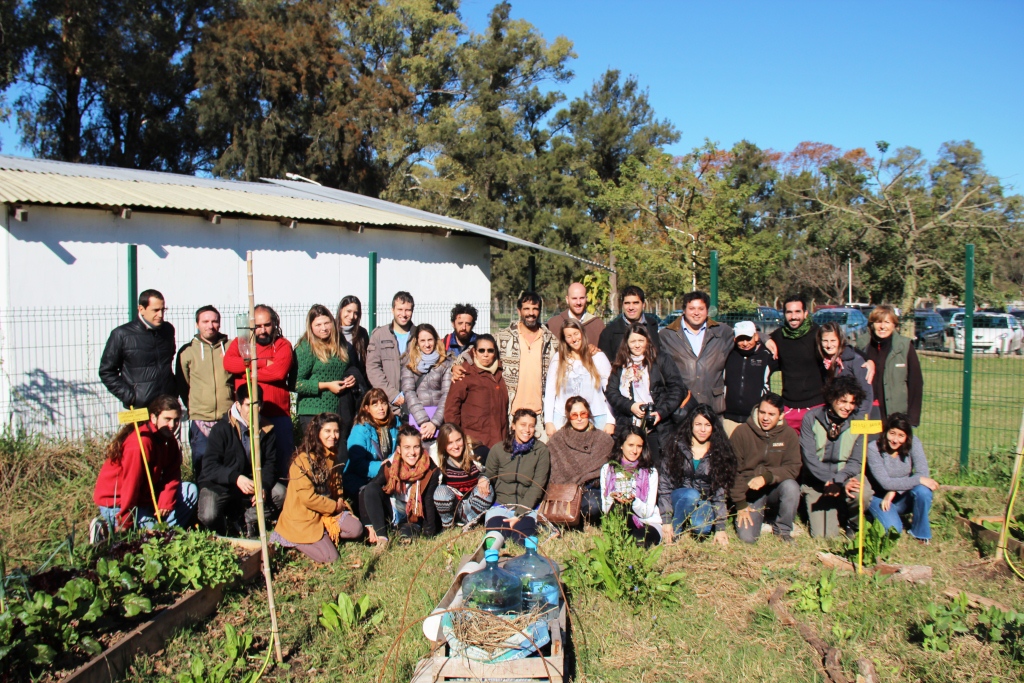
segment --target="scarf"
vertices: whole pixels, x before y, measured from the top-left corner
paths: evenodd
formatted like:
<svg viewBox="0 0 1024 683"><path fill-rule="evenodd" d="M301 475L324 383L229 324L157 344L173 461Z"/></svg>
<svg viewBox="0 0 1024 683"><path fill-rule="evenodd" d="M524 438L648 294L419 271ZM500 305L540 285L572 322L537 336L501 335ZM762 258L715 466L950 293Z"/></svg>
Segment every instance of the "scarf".
<svg viewBox="0 0 1024 683"><path fill-rule="evenodd" d="M436 350L430 354L422 354L417 365L417 370L421 375L427 372L436 364L440 357L440 353Z"/></svg>
<svg viewBox="0 0 1024 683"><path fill-rule="evenodd" d="M536 441L536 437L533 437L525 443L520 443L517 438L513 438L511 457L513 460L517 457L529 452L533 447Z"/></svg>
<svg viewBox="0 0 1024 683"><path fill-rule="evenodd" d="M812 322L810 316L807 316L798 328L794 330L787 323L781 328L783 337L790 339L798 339L804 336L809 332Z"/></svg>
<svg viewBox="0 0 1024 683"><path fill-rule="evenodd" d="M410 467L402 458L398 457L383 465L385 481L383 492L388 495L396 494L407 494L406 507L406 514L410 523L418 523L423 517L422 489L433 472L433 461L424 451L415 465Z"/></svg>
<svg viewBox="0 0 1024 683"><path fill-rule="evenodd" d="M650 374L648 368L644 365L644 356L634 356L630 354L630 363L624 366L620 378L619 390L621 395L631 398L633 402L644 404L653 402L650 385ZM634 424L640 425L639 418L633 417Z"/></svg>
<svg viewBox="0 0 1024 683"><path fill-rule="evenodd" d="M828 427L828 439L831 441L835 441L840 435L845 420L834 413L831 407L827 407L825 413L826 422Z"/></svg>
<svg viewBox="0 0 1024 683"><path fill-rule="evenodd" d="M341 325L340 328L345 339L352 344L355 324L350 325Z"/></svg>
<svg viewBox="0 0 1024 683"><path fill-rule="evenodd" d="M376 425L372 420L368 423L374 426L378 437L378 442L380 449L380 456L381 460L385 460L391 456L392 452L391 424L390 420L383 425Z"/></svg>
<svg viewBox="0 0 1024 683"><path fill-rule="evenodd" d="M615 490L617 471L621 470L630 479L634 480L635 496L645 501L649 493L650 479L650 470L646 468L639 468L639 461L630 462L624 458L619 458L618 467L609 467L606 483L606 490L610 492ZM643 528L643 523L637 515L631 515L634 525L639 529Z"/></svg>
<svg viewBox="0 0 1024 683"><path fill-rule="evenodd" d="M474 353L473 360L475 366L492 374L493 376L499 368L499 362L497 359L493 362L491 366L486 366L482 365L476 356Z"/></svg>
<svg viewBox="0 0 1024 683"><path fill-rule="evenodd" d="M841 357L837 356L834 359L826 358L823 359L823 365L826 370L830 370L833 363L836 367L836 371L837 377L843 370L844 366Z"/></svg>

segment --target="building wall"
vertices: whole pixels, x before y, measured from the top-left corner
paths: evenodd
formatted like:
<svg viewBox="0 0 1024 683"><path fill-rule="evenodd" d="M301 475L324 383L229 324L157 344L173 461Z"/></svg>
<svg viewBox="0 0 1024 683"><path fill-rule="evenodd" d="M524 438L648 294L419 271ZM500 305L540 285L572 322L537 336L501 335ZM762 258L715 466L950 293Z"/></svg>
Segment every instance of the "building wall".
<svg viewBox="0 0 1024 683"><path fill-rule="evenodd" d="M483 330L490 320L489 245L481 237L453 234L450 238L417 232L367 228L363 234L343 228L300 223L295 231L271 221L224 218L219 226L195 216L136 212L127 220L103 210L30 206L28 222L17 222L5 210L0 245L0 421L37 430L76 434L107 431L113 427L118 405L98 380L99 361L109 330L127 320L127 243L138 243L138 287L158 289L167 297L168 319L175 327L179 347L194 334L194 309L211 302L222 311L222 332L234 338L234 314L247 311L246 249L253 251L256 302L273 305L281 315L284 335L295 342L303 331L305 313L314 302L333 308L343 295L354 294L367 306L369 251L378 251L378 317L385 323L393 292L409 290L418 302L413 322L431 322L444 335L451 306L459 300L478 306ZM364 307L363 326L369 317Z"/></svg>

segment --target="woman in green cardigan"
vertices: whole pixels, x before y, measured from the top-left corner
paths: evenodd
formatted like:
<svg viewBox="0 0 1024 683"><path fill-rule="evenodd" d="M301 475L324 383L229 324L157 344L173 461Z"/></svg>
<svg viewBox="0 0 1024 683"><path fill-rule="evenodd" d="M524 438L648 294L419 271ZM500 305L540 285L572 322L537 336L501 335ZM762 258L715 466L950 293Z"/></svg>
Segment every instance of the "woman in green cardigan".
<svg viewBox="0 0 1024 683"><path fill-rule="evenodd" d="M303 434L313 417L321 413L337 413L339 408L339 394L356 383L353 376L344 377L350 360L344 346L340 343L338 330L333 316L325 306L316 304L307 313L305 333L295 347L297 410Z"/></svg>

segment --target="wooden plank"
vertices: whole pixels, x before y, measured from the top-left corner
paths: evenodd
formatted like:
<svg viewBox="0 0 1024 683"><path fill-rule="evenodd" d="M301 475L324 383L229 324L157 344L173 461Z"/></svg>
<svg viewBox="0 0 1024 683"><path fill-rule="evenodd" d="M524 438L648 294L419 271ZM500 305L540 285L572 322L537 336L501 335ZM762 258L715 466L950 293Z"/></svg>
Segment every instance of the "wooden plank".
<svg viewBox="0 0 1024 683"><path fill-rule="evenodd" d="M957 523L976 538L992 543L994 545L998 544L999 536L998 532L986 528L980 524L967 519L963 517L958 516L954 518ZM1024 561L1024 544L1012 538L1008 538L1006 544L1007 550L1014 552L1020 558Z"/></svg>
<svg viewBox="0 0 1024 683"><path fill-rule="evenodd" d="M1011 608L1003 603L972 593L951 587L943 591L943 595L951 599L957 599L961 593L965 594L968 600L968 604L975 609L986 609L991 607L995 607L1003 611L1009 612Z"/></svg>
<svg viewBox="0 0 1024 683"><path fill-rule="evenodd" d="M557 662L552 658L529 657L518 660L497 664L486 664L463 658L445 658L439 669L434 672L438 681L450 678L493 679L510 678L524 678L547 679L555 675L562 676L564 662Z"/></svg>

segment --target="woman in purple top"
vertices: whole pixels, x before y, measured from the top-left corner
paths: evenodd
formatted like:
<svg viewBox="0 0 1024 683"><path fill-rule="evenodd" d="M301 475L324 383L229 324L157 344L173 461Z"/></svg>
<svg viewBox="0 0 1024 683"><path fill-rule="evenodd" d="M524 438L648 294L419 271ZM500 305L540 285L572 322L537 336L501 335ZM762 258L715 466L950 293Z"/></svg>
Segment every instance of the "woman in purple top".
<svg viewBox="0 0 1024 683"><path fill-rule="evenodd" d="M902 533L903 527L901 516L911 513L912 520L909 532L912 537L927 544L931 537L929 515L933 492L940 486L937 481L929 477L928 463L920 440L912 434L912 427L906 414L895 413L888 416L884 430L877 441L869 443L867 464L874 492L869 510L874 519L878 520L888 529L895 528Z"/></svg>

